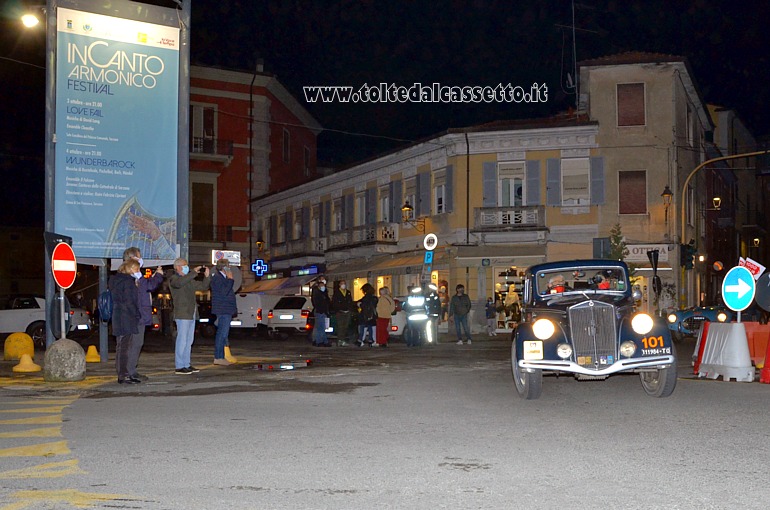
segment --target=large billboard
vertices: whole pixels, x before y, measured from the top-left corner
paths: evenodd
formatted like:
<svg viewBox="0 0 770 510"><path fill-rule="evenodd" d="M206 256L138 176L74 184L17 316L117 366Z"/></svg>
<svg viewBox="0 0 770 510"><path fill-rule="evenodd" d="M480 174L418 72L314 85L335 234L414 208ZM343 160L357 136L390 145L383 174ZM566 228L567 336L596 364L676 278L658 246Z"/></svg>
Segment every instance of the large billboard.
<svg viewBox="0 0 770 510"><path fill-rule="evenodd" d="M77 257L120 258L126 246L140 247L144 259L170 260L178 256L177 233L177 185L179 65L179 28L130 20L59 7L57 12L56 114L54 205L55 231L71 237Z"/></svg>

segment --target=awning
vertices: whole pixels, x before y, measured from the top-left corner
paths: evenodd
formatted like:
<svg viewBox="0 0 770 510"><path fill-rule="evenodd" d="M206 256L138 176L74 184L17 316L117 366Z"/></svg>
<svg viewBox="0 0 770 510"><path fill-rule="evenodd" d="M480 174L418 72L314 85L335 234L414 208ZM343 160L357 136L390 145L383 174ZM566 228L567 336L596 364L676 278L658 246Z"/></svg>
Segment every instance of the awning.
<svg viewBox="0 0 770 510"><path fill-rule="evenodd" d="M305 275L285 278L268 279L257 281L241 288L238 292L266 292L272 294L296 294L300 292L300 288L312 280L318 277L318 275Z"/></svg>
<svg viewBox="0 0 770 510"><path fill-rule="evenodd" d="M332 279L349 278L366 276L369 271L374 275L420 274L424 260L424 252L421 254L401 254L377 256L367 260L355 260L342 262L328 267L326 272ZM432 265L433 269L447 269L447 260L444 253L435 253Z"/></svg>

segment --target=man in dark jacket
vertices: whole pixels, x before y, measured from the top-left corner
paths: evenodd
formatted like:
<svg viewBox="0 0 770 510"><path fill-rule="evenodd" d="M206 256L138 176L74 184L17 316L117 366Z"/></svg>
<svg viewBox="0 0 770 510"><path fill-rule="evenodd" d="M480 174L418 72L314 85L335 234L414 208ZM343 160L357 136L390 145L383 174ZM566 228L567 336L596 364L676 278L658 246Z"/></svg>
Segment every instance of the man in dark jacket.
<svg viewBox="0 0 770 510"><path fill-rule="evenodd" d="M215 340L214 364L226 366L232 363L225 358L225 347L227 343L232 317L237 314L237 309L233 276L228 259L221 259L217 261L215 271L211 276L210 285L212 301L211 306L211 313L216 316L217 330Z"/></svg>
<svg viewBox="0 0 770 510"><path fill-rule="evenodd" d="M128 364L132 341L139 328L140 314L137 291L136 293L137 280L141 278L140 266L138 261L130 260L122 263L116 274L111 277L108 284L113 303L112 326L112 331L116 338L116 368L119 384L132 384L141 383L139 379L131 377L131 369Z"/></svg>
<svg viewBox="0 0 770 510"><path fill-rule="evenodd" d="M352 294L347 288L346 280L340 280L337 288L332 297L331 310L336 319L337 346L346 346L350 337L350 327L352 312L354 309Z"/></svg>
<svg viewBox="0 0 770 510"><path fill-rule="evenodd" d="M132 370L131 377L145 381L147 377L138 373L136 369L143 345L146 326L152 325L152 292L160 286L163 281L164 275L162 267L158 266L156 270L151 277L147 278L142 277L137 280L136 289L141 317L139 322L138 331L133 337L128 355L128 367ZM123 256L124 262L132 259L137 261L142 268L143 262L140 249L136 247L129 247L124 251Z"/></svg>
<svg viewBox="0 0 770 510"><path fill-rule="evenodd" d="M329 316L331 302L326 289L326 280L325 276L321 276L317 284L312 287L311 294L311 299L315 320L313 332L313 345L328 347L330 344L325 330L328 316Z"/></svg>

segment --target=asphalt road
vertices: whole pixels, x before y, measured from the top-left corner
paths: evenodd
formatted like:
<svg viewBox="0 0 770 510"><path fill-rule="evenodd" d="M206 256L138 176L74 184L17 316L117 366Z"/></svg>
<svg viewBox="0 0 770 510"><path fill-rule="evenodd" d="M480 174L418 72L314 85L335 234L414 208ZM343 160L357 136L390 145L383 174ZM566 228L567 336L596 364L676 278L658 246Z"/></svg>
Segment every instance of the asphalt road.
<svg viewBox="0 0 770 510"><path fill-rule="evenodd" d="M605 381L578 382L569 377L546 377L540 401L522 401L514 394L506 339L478 337L472 346L447 344L412 350L397 342L388 349L346 348L312 349L302 340L283 342L236 337L232 343L240 364L227 368L208 365L212 348L205 344L194 347L194 360L203 370L194 376L175 376L167 366L168 344L161 343L141 361L151 381L137 386L119 386L110 378L81 385L39 385L0 378L0 510L25 508L236 509L287 508L307 509L422 508L470 509L525 508L653 508L704 509L765 508L770 500L767 425L768 385L691 379L689 373L690 342L680 348L680 380L672 397L663 400L645 396L637 376L617 376ZM312 366L288 371L254 369L277 360L313 359Z"/></svg>

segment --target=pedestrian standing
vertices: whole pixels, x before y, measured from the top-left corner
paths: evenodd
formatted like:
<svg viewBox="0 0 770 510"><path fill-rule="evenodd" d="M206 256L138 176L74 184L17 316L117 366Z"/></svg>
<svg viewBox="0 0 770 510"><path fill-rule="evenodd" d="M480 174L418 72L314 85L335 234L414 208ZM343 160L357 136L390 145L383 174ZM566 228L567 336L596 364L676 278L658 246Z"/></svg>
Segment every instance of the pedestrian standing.
<svg viewBox="0 0 770 510"><path fill-rule="evenodd" d="M208 290L210 284L209 267L197 266L191 273L187 260L182 258L177 258L174 262L174 273L168 278L174 307L174 318L177 328L177 334L175 346L175 373L181 375L187 375L200 371L191 364L191 348L194 338L195 323L198 317L197 304L195 297L195 292ZM195 279L202 272L202 280Z"/></svg>
<svg viewBox="0 0 770 510"><path fill-rule="evenodd" d="M122 263L117 273L110 278L108 285L113 302L112 331L116 338L116 368L119 384L134 384L141 383L140 379L131 377L131 372L129 368L129 356L134 335L138 332L141 316L139 306L137 290L137 280L142 276L139 263L132 259Z"/></svg>
<svg viewBox="0 0 770 510"><path fill-rule="evenodd" d="M386 286L379 289L379 297L376 309L377 313L376 332L376 341L379 347L388 347L388 342L391 317L395 311L395 303L390 294L389 288Z"/></svg>
<svg viewBox="0 0 770 510"><path fill-rule="evenodd" d="M346 280L340 280L331 300L331 313L334 314L336 320L337 346L343 346L348 345L349 334L352 316L352 312L354 308L351 292L347 289Z"/></svg>
<svg viewBox="0 0 770 510"><path fill-rule="evenodd" d="M228 341L231 320L233 316L237 314L237 307L234 289L234 282L228 259L224 258L218 260L210 280L211 296L211 312L216 318L216 329L214 359L213 364L227 366L233 363L225 358L225 347Z"/></svg>
<svg viewBox="0 0 770 510"><path fill-rule="evenodd" d="M467 339L467 343L471 344L472 342L468 319L469 313L471 309L471 303L470 299L465 293L465 287L461 284L456 285L456 294L451 298L449 306L449 318L454 317L454 322L458 340L457 345L463 345L462 334L463 329Z"/></svg>
<svg viewBox="0 0 770 510"><path fill-rule="evenodd" d="M315 319L312 337L313 337L313 346L329 347L330 345L326 332L327 319L330 313L331 303L326 286L326 278L321 276L317 284L312 287L311 292L311 301Z"/></svg>
<svg viewBox="0 0 770 510"><path fill-rule="evenodd" d="M358 342L360 347L367 344L371 347L374 342L374 333L373 328L375 328L377 323L377 298L374 294L375 290L371 284L367 283L360 287L365 296L358 302L359 314L358 322L359 326L359 338ZM368 340L365 339L368 331Z"/></svg>
<svg viewBox="0 0 770 510"><path fill-rule="evenodd" d="M152 292L156 290L162 283L164 278L164 273L162 267L158 266L154 273L148 278L142 277L137 280L136 288L141 316L138 328L138 332L134 335L128 355L128 365L130 376L143 381L148 380L147 376L138 373L137 367L144 341L146 327L152 325L152 311L153 305ZM143 261L140 249L136 247L128 247L123 254L123 261L136 260L139 264L140 268L143 267Z"/></svg>
<svg viewBox="0 0 770 510"><path fill-rule="evenodd" d="M487 332L489 337L496 336L497 323L497 311L496 306L492 298L490 296L487 301L485 309L486 313L487 325Z"/></svg>

